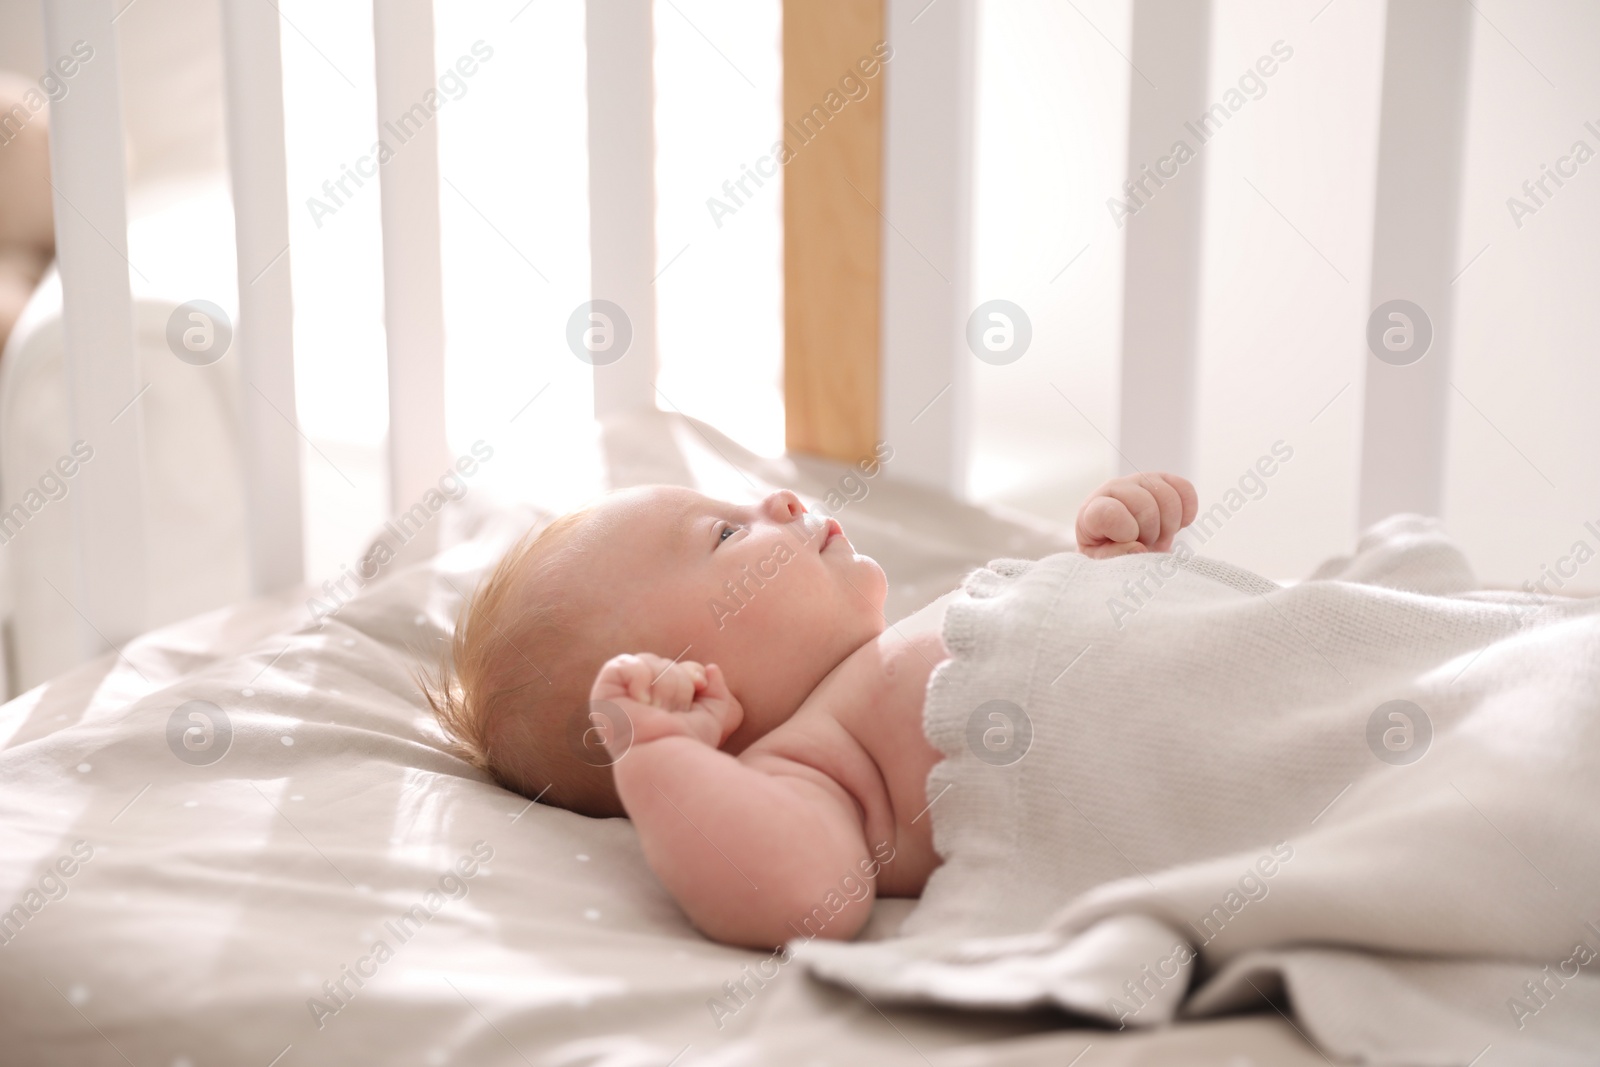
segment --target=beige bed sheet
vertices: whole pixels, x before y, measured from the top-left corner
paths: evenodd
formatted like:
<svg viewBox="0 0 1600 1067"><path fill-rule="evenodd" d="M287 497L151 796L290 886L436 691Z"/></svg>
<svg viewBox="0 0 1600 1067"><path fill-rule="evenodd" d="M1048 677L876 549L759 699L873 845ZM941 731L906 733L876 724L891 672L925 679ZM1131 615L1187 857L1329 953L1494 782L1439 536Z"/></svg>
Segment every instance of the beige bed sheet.
<svg viewBox="0 0 1600 1067"><path fill-rule="evenodd" d="M1139 1034L1080 1027L1061 1014L999 1015L888 1009L782 966L734 1011L726 990L769 957L713 944L696 933L648 870L627 820L589 820L508 794L448 753L407 673L444 640L459 598L533 512L524 505L441 514L442 554L379 578L319 627L308 624L307 590L211 613L159 630L0 707L0 974L0 1064L528 1064L536 1067L776 1064L1216 1064L1324 1064L1273 1011ZM904 616L992 556L1034 556L1062 547L1064 535L877 478L837 513L859 547L883 561L894 587L890 617ZM753 491L786 484L819 503L848 469L817 461L759 460L698 423L656 414L609 424L600 432L612 483L699 482L687 472L725 464ZM882 901L867 936L891 932L909 902ZM221 711L192 721L179 707L204 700Z"/></svg>

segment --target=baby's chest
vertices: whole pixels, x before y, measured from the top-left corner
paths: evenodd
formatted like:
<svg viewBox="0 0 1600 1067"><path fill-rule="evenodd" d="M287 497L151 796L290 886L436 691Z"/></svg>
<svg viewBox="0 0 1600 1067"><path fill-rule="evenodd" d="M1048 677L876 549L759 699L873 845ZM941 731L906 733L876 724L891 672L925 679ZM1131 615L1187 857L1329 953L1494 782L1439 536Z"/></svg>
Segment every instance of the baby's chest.
<svg viewBox="0 0 1600 1067"><path fill-rule="evenodd" d="M923 726L927 683L935 667L947 657L937 631L912 637L881 660L883 670L870 712L872 723L863 727L862 738L880 773L889 804L880 824L885 838L894 842L895 862L885 865L878 890L885 895L916 895L930 872L939 862L932 843L932 823L928 810L938 798L927 795L928 774L943 756L927 739Z"/></svg>
<svg viewBox="0 0 1600 1067"><path fill-rule="evenodd" d="M933 671L947 656L937 630L898 640L886 647L878 661L878 676L872 681L870 700L858 712L863 718L858 735L880 769L898 820L903 825L925 806L925 783L928 770L942 757L928 741L924 731L924 710L928 681Z"/></svg>

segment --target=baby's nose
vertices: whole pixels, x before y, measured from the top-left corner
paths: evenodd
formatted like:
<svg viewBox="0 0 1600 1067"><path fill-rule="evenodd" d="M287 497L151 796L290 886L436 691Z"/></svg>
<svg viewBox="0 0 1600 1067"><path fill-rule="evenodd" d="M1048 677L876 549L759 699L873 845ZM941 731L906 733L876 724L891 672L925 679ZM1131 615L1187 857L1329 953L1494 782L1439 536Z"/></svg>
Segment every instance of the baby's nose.
<svg viewBox="0 0 1600 1067"><path fill-rule="evenodd" d="M807 509L793 491L781 490L770 495L767 499L767 509L775 520L781 522L789 522L794 521L806 513Z"/></svg>

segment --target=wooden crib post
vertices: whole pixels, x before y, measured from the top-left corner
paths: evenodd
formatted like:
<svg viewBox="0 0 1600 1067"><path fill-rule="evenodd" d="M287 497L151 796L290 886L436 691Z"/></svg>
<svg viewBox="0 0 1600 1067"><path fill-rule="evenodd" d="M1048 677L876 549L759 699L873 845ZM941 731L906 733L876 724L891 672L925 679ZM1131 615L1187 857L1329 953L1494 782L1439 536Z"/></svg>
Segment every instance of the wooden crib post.
<svg viewBox="0 0 1600 1067"><path fill-rule="evenodd" d="M597 417L634 409L655 407L657 348L654 280L657 273L655 233L653 27L650 0L588 0L586 7L588 178L590 220L591 300L611 302L626 316L626 326L616 321L616 310L603 306L590 309L589 324L616 343L624 328L632 335L620 355L594 350L594 412Z"/></svg>
<svg viewBox="0 0 1600 1067"><path fill-rule="evenodd" d="M46 0L43 6L47 61L56 77L72 77L71 90L51 103L51 162L58 267L63 288L65 360L70 430L78 469L72 491L77 580L56 591L69 600L79 619L79 650L87 657L121 644L143 631L147 605L145 501L142 461L141 375L134 350L126 220L126 171L117 50L111 0Z"/></svg>
<svg viewBox="0 0 1600 1067"><path fill-rule="evenodd" d="M831 111L827 103L846 100L837 83L863 55L876 62L872 47L884 38L882 0L785 0L783 7L782 169L784 192L785 350L786 447L851 462L870 455L879 431L880 357L882 151L885 70L860 80L870 88L865 97Z"/></svg>
<svg viewBox="0 0 1600 1067"><path fill-rule="evenodd" d="M243 447L246 523L252 591L262 595L304 581L299 433L295 424L295 386L288 208L279 17L276 7L253 0L223 0L222 13L228 147L237 243L239 315L234 343L238 351L244 419Z"/></svg>
<svg viewBox="0 0 1600 1067"><path fill-rule="evenodd" d="M1459 273L1457 239L1462 182L1473 14L1472 6L1447 0L1393 0L1387 10L1368 323L1358 523L1363 527L1398 510L1438 516L1442 511L1454 322L1454 281Z"/></svg>
<svg viewBox="0 0 1600 1067"><path fill-rule="evenodd" d="M785 287L785 384L788 448L851 462L871 456L880 440L893 448L892 476L962 494L966 491L972 359L964 338L970 300L972 146L975 12L973 0L786 0L784 7Z"/></svg>
<svg viewBox="0 0 1600 1067"><path fill-rule="evenodd" d="M379 166L381 197L389 410L388 457L390 510L397 515L417 504L448 470L450 460L446 434L438 122L432 111L437 99L432 0L373 0L378 140L392 149L393 155ZM436 525L426 523L420 536L436 538Z"/></svg>

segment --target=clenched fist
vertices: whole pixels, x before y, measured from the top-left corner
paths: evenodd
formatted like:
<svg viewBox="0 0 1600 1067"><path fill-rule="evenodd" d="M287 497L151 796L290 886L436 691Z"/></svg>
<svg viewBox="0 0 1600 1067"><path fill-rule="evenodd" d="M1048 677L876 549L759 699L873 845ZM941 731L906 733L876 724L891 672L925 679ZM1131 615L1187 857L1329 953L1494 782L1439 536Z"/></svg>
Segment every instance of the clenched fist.
<svg viewBox="0 0 1600 1067"><path fill-rule="evenodd" d="M1166 473L1131 475L1110 480L1094 492L1081 508L1076 520L1076 536L1080 552L1092 558L1107 558L1131 553L1170 551L1175 535L1196 518L1199 499L1193 486L1186 478Z"/></svg>
<svg viewBox="0 0 1600 1067"><path fill-rule="evenodd" d="M617 730L606 735L606 745L637 745L668 736L687 736L716 748L742 724L743 708L730 692L719 666L688 661L674 662L650 653L617 655L605 663L597 675L591 691L591 703L607 701L622 709L632 724L631 736L625 741ZM613 751L613 760L621 757L623 751Z"/></svg>

